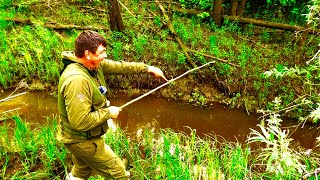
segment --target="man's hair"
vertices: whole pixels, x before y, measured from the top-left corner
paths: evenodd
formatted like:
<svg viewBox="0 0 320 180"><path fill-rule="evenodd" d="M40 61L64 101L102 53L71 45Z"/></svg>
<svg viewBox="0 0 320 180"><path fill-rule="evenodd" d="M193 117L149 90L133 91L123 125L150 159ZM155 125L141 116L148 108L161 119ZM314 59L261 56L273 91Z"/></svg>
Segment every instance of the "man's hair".
<svg viewBox="0 0 320 180"><path fill-rule="evenodd" d="M105 39L98 33L94 31L88 30L90 31L85 31L83 32L79 35L78 36L75 41L75 52L76 57L81 58L83 57L86 50L88 50L92 53L95 53L97 49L100 45L104 45L102 46L106 47L107 43Z"/></svg>

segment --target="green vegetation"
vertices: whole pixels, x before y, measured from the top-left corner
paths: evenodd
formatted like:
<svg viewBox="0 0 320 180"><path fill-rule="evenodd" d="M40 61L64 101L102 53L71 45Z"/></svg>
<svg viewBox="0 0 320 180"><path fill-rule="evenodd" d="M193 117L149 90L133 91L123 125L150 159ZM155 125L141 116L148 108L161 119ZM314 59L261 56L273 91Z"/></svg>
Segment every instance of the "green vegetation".
<svg viewBox="0 0 320 180"><path fill-rule="evenodd" d="M152 129L145 128L138 130L137 134L128 134L119 128L115 131L108 131L104 136L106 142L119 156L128 160L128 167L131 174L131 179L262 179L279 179L283 178L288 179L299 179L305 172L314 170L319 164L319 158L316 151L304 156L302 149L297 150L290 142L291 140L287 133L278 128L280 119L276 115L271 116L266 127L260 126L261 132L252 129L252 136L248 139L250 144L244 145L224 141L213 135L208 134L203 140L197 136L195 130L190 129L190 134L181 133L177 133L169 129L162 129L155 131ZM70 156L66 151L62 145L55 140L56 126L56 119L47 118L47 124L41 126L33 129L17 115L1 126L0 133L1 137L0 150L1 178L6 179L60 179L64 177L66 172L70 171ZM256 149L254 143L261 142L260 146L265 148ZM90 179L101 179L101 177L93 175Z"/></svg>
<svg viewBox="0 0 320 180"><path fill-rule="evenodd" d="M319 88L313 84L318 84L317 71L317 59L306 66L302 64L311 59L317 51L318 47L319 37L310 34L307 39L308 44L302 48L299 63L295 63L298 46L299 36L294 37L292 32L282 32L278 34L276 30L254 26L250 24L245 27L234 21L225 20L222 27L218 27L205 17L197 16L191 16L173 11L171 18L172 24L178 36L187 47L198 52L188 53L191 59L198 65L211 61L205 54L223 59L240 66L239 68L218 61L209 71L205 70L205 81L215 87L219 87L226 96L233 97L232 104L238 104L246 107L249 111L268 108L268 104L276 97L281 97L284 107L288 106L298 97L311 94L319 94ZM62 66L60 54L64 50L72 50L74 38L81 30L67 28L63 30L55 30L44 25L49 24L57 24L102 27L108 28L109 24L106 12L107 8L104 1L95 1L89 6L84 6L85 1L72 1L65 4L56 1L45 3L36 0L31 2L13 1L5 1L1 7L0 26L0 37L2 38L0 52L0 84L5 88L15 86L20 80L24 79L29 83L39 80L49 88L54 89L59 77L59 72ZM152 2L124 1L124 5L130 10L123 11L123 17L126 28L125 32L98 31L109 41L108 52L109 58L117 60L140 61L158 66L163 69L167 76L175 77L191 67L185 54L167 27L157 3ZM263 4L264 9L256 10L254 4L248 4L248 9L255 9L254 14L245 13L251 16L264 17L262 12L269 11L264 14L276 14L279 10L283 13L301 6L298 12L303 12L308 10L307 6L295 1L268 1ZM192 8L206 10L211 7L213 1L178 1L186 8ZM284 68L295 68L304 73L291 76L285 74L276 77L266 76L265 72L274 68L281 73ZM197 104L205 106L206 100L201 92L190 92L191 102L196 102L195 95L201 98ZM4 18L29 18L35 25L18 24ZM297 106L295 111L291 111L291 116L306 116L305 107ZM134 81L131 86L150 87L148 82ZM289 16L281 20L299 25L296 19ZM119 87L118 81L110 81L110 87ZM315 107L317 103L316 98L312 98L310 107ZM256 101L245 102L248 97L255 97ZM198 77L193 80L200 82L204 80ZM311 22L314 16L308 15ZM306 84L304 75L308 75ZM299 18L306 17L299 13ZM231 4L226 4L227 9ZM240 93L240 98L235 96ZM264 18L268 20L276 18ZM156 81L155 86L160 83Z"/></svg>
<svg viewBox="0 0 320 180"><path fill-rule="evenodd" d="M213 66L202 70L202 75L193 74L189 77L201 87L204 84L219 88L228 99L223 101L234 107L243 106L249 111L266 108L269 118L266 126L259 125L260 130L253 130L246 145L218 141L217 137L209 135L204 139L198 138L192 129L190 134L176 133L170 130L161 130L155 133L147 129L138 137L132 139L124 132L107 133L106 140L119 156L129 159L133 179L295 179L299 179L305 173L319 167L319 158L314 153L305 155L293 147L288 133L281 130L279 114L294 117L302 121L310 121L318 123L320 118L319 79L320 60L317 53L320 40L318 35L307 34L303 46L301 45L302 33L279 30L236 22L225 19L221 27L217 27L210 17L208 12L212 7L212 0L181 0L162 4L167 11L176 34L172 34L157 3L153 1L135 1L121 1L128 10L122 7L122 15L126 28L124 32L99 31L108 41L107 53L110 59L144 62L160 67L168 77L174 77L191 68L190 59L198 66L213 60L210 55L240 66L238 67L219 61ZM39 80L50 89L55 89L62 65L60 55L63 50L73 50L73 42L78 33L83 31L75 28L56 29L45 25L73 25L109 28L106 1L94 0L88 4L85 0L48 1L32 0L28 1L16 0L0 0L0 90L15 87L22 79L29 84ZM0 164L2 168L0 172L2 179L61 179L68 170L70 164L67 152L55 139L56 124L54 119L48 119L48 124L40 128L33 129L18 117L13 117L14 125L8 122L1 125ZM319 1L311 1L310 4L294 0L270 0L258 2L252 1L247 3L245 16L293 25L318 27ZM142 77L126 77L126 82L119 77L110 77L110 88L125 87L131 91L133 87L150 88L157 86L161 82ZM207 105L210 99L198 88L194 88L187 97L181 92L176 92L177 98L189 97L188 102L201 106ZM189 8L206 11L196 15L170 10L177 4L183 8ZM186 54L174 37L180 38L183 44L192 50ZM29 19L33 24L19 23L12 18ZM230 8L231 4L227 0L223 6L226 13ZM260 148L254 150L249 146L260 142ZM173 83L169 87L173 91L181 89Z"/></svg>

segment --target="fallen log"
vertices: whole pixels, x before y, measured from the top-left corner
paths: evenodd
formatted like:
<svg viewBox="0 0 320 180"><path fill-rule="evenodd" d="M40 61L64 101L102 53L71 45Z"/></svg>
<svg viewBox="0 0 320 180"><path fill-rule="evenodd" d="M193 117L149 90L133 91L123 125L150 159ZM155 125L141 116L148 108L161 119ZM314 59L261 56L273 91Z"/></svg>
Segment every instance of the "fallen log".
<svg viewBox="0 0 320 180"><path fill-rule="evenodd" d="M240 17L236 16L229 16L225 15L224 18L233 21L237 21L241 23L248 24L252 24L258 26L273 28L286 30L291 31L303 31L308 30L309 32L307 33L312 34L316 34L320 33L320 30L318 29L312 29L300 26L290 25L281 23L277 23L260 20L253 19Z"/></svg>
<svg viewBox="0 0 320 180"><path fill-rule="evenodd" d="M300 26L290 25L282 23L277 23L266 21L253 19L249 18L245 18L237 16L230 16L226 15L221 18L226 19L233 21L237 21L244 24L252 24L256 26L259 26L272 28L285 30L290 31L303 31L308 30L309 32L307 33L312 34L316 34L320 33L320 30L318 29L313 29ZM191 15L196 15L207 11L196 10L190 9L185 9L178 7L173 7L173 10L177 12L190 14Z"/></svg>
<svg viewBox="0 0 320 180"><path fill-rule="evenodd" d="M101 30L106 31L110 29L103 27L101 27L86 26L72 25L64 25L56 23L46 23L42 26L49 28L57 30L70 29L87 30ZM36 25L38 24L34 22L29 19L15 18L5 18L6 21L15 22L13 23L22 24L32 25Z"/></svg>

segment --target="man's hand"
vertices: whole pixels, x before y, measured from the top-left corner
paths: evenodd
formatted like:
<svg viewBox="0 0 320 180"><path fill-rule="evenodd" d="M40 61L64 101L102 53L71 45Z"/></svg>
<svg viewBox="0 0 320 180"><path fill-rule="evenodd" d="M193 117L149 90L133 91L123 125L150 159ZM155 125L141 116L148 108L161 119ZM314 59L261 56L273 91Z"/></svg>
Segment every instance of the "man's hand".
<svg viewBox="0 0 320 180"><path fill-rule="evenodd" d="M148 66L148 72L153 73L151 74L155 74L153 75L158 78L159 77L163 78L164 80L168 81L166 77L165 78L164 74L161 69L158 68L153 66Z"/></svg>
<svg viewBox="0 0 320 180"><path fill-rule="evenodd" d="M108 108L110 112L110 117L114 119L118 117L119 113L121 110L119 107L113 106L109 106Z"/></svg>

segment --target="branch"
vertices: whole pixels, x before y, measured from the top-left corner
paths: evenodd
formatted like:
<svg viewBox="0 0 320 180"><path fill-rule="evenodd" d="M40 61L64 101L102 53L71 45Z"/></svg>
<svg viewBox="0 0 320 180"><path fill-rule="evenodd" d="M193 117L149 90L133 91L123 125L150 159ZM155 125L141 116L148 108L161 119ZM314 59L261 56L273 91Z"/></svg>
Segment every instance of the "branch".
<svg viewBox="0 0 320 180"><path fill-rule="evenodd" d="M0 115L9 113L15 111L19 110L20 108L21 107L13 109L7 111L1 112ZM1 121L1 120L0 119L0 121Z"/></svg>
<svg viewBox="0 0 320 180"><path fill-rule="evenodd" d="M127 10L129 13L130 14L135 17L136 17L123 3L119 0L118 1L121 6L124 6L122 7L126 9L124 10Z"/></svg>
<svg viewBox="0 0 320 180"><path fill-rule="evenodd" d="M97 8L96 7L86 6L81 6L79 7L87 9L83 12L91 11L95 10L96 11L104 13L106 13L106 10Z"/></svg>
<svg viewBox="0 0 320 180"><path fill-rule="evenodd" d="M226 60L220 59L220 58L205 54L199 52L191 49L187 47L187 46L183 44L182 40L180 39L178 35L175 31L171 22L168 16L166 15L165 10L161 4L159 4L159 6L162 11L167 22L167 25L170 30L174 35L178 43L182 49L182 50L186 56L188 61L193 67L197 67L197 66L194 61L192 61L188 53L188 51L190 52L197 53L206 57L208 57L214 59L218 61L223 62L236 67L240 67L240 66L229 62Z"/></svg>
<svg viewBox="0 0 320 180"><path fill-rule="evenodd" d="M176 40L180 46L188 61L192 66L193 68L197 67L196 63L191 59L187 51L187 49L185 45L183 44L182 40L181 40L173 27L173 26L170 20L165 11L164 7L160 4L157 5L160 7L160 8L162 12L167 23L167 25L171 32L174 36Z"/></svg>
<svg viewBox="0 0 320 180"><path fill-rule="evenodd" d="M196 15L204 12L208 12L206 11L204 11L192 9L185 9L178 7L174 6L176 7L173 7L173 10L181 13L186 13L192 15Z"/></svg>
<svg viewBox="0 0 320 180"><path fill-rule="evenodd" d="M188 51L199 54L206 57L214 59L221 62L226 63L233 66L240 68L240 66L236 64L234 64L230 62L228 62L228 61L214 56L206 54L200 53L199 51L193 50L188 48Z"/></svg>

